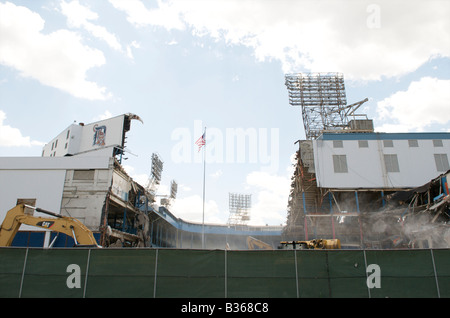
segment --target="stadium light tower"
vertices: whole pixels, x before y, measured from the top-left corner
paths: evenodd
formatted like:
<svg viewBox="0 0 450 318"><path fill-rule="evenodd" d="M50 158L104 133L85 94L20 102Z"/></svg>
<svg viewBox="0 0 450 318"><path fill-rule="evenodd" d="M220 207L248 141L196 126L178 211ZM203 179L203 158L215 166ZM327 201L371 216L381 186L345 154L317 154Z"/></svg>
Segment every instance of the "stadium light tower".
<svg viewBox="0 0 450 318"><path fill-rule="evenodd" d="M158 154L154 153L152 155L151 173L149 177L146 189L151 195L155 195L157 189L161 181L161 176L163 168L163 162L160 158Z"/></svg>
<svg viewBox="0 0 450 318"><path fill-rule="evenodd" d="M305 132L307 139L316 139L323 131L340 130L348 126L348 119L350 115L354 115L354 111L363 103L368 99L351 105L346 105L347 101L343 74L339 73L310 73L304 74L300 73L298 74L287 74L285 77L285 84L288 90L290 106L302 106L302 115Z"/></svg>
<svg viewBox="0 0 450 318"><path fill-rule="evenodd" d="M251 199L251 195L245 194L229 193L229 207L230 213L229 218L227 224L230 225L243 225L247 224L250 219Z"/></svg>

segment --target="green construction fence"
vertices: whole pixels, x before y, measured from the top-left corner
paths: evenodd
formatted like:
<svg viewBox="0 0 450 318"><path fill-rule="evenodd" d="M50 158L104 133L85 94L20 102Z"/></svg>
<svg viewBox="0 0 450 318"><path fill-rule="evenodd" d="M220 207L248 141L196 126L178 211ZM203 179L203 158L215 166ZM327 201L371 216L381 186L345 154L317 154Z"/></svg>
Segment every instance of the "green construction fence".
<svg viewBox="0 0 450 318"><path fill-rule="evenodd" d="M156 298L330 298L338 297L360 298L399 297L442 298L450 296L450 249L402 250L274 250L270 251L165 249L116 249L110 248L96 249L82 248L52 249L30 248L0 248L0 297L27 298L53 297L74 298L135 297ZM377 269L372 270L374 264Z"/></svg>

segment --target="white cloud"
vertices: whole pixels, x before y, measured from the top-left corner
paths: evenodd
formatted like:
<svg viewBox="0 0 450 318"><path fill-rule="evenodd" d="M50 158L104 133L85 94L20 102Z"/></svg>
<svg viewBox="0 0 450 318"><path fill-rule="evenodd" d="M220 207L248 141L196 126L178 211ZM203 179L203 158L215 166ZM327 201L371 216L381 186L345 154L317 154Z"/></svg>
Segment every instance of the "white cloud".
<svg viewBox="0 0 450 318"><path fill-rule="evenodd" d="M254 171L247 175L245 181L245 187L246 193L252 194L252 204L249 225L262 226L267 225L278 225L286 223L286 217L288 197L290 190L290 175L282 176L260 171ZM178 198L174 201L170 209L175 216L186 221L202 223L203 200L199 194ZM205 205L205 223L226 224L229 216L229 210L221 211L215 200L206 200ZM292 173L292 167L286 170L287 174Z"/></svg>
<svg viewBox="0 0 450 318"><path fill-rule="evenodd" d="M279 225L286 222L286 216L288 197L290 189L290 176L283 176L275 175L260 171L255 171L247 175L246 182L249 190L255 193L252 197L252 206L250 216L251 219L249 223L251 225Z"/></svg>
<svg viewBox="0 0 450 318"><path fill-rule="evenodd" d="M177 45L179 43L175 40L170 40L172 41L165 43L170 46L175 45Z"/></svg>
<svg viewBox="0 0 450 318"><path fill-rule="evenodd" d="M105 58L101 51L83 45L80 36L73 32L61 29L50 33L42 33L45 22L39 14L33 12L27 8L7 2L0 4L0 63L18 70L23 77L29 77L37 80L42 84L60 89L76 97L92 100L105 100L111 96L104 87L100 87L97 83L86 80L86 73L92 68L101 66L105 64Z"/></svg>
<svg viewBox="0 0 450 318"><path fill-rule="evenodd" d="M148 174L141 174L137 173L135 168L132 166L124 164L123 167L127 174L136 182L140 185L144 187L146 187L147 186L149 177Z"/></svg>
<svg viewBox="0 0 450 318"><path fill-rule="evenodd" d="M170 211L177 217L187 221L193 222L202 223L203 217L203 200L201 196L196 195L181 198L177 198L172 205ZM205 223L224 224L224 220L220 216L220 211L217 204L214 200L205 200L205 210L204 217Z"/></svg>
<svg viewBox="0 0 450 318"><path fill-rule="evenodd" d="M7 147L20 147L43 146L45 143L33 140L28 136L23 136L21 132L18 128L14 128L8 125L5 125L4 122L6 119L6 114L0 109L0 146Z"/></svg>
<svg viewBox="0 0 450 318"><path fill-rule="evenodd" d="M161 26L169 29L190 29L193 34L199 37L208 36L216 40L223 40L232 45L242 45L253 49L257 61L276 60L281 61L284 72L296 72L308 70L315 72L339 71L344 73L348 79L379 80L383 77L395 77L414 71L424 63L437 56L450 57L450 38L447 33L450 28L450 2L435 0L430 1L408 0L391 1L387 0L371 1L347 1L343 0L323 1L292 1L288 0L272 1L226 0L207 1L195 0L173 0L169 2L158 1L158 8L149 9L139 0L109 0L115 7L126 12L128 21L137 26Z"/></svg>
<svg viewBox="0 0 450 318"><path fill-rule="evenodd" d="M94 118L94 121L98 121L108 119L114 116L112 114L110 111L106 110L104 113L99 115Z"/></svg>
<svg viewBox="0 0 450 318"><path fill-rule="evenodd" d="M135 58L134 57L132 51L133 48L140 48L140 44L138 42L134 41L132 41L132 43L128 45L127 46L127 56L131 59Z"/></svg>
<svg viewBox="0 0 450 318"><path fill-rule="evenodd" d="M214 172L215 173L210 174L210 176L216 179L220 177L221 175L222 177L223 171L220 169Z"/></svg>
<svg viewBox="0 0 450 318"><path fill-rule="evenodd" d="M80 5L79 0L75 0L68 3L64 1L61 2L61 13L67 17L69 26L76 28L83 28L93 35L93 36L106 42L112 49L120 51L122 50L122 46L119 41L116 35L109 32L106 28L102 26L96 25L89 21L98 19L98 14L92 11L87 7Z"/></svg>
<svg viewBox="0 0 450 318"><path fill-rule="evenodd" d="M179 11L172 7L171 4L158 0L158 9L148 9L140 0L108 0L116 9L123 11L127 14L127 21L138 27L142 27L152 25L157 26L161 26L168 29L184 29L184 25L179 16Z"/></svg>
<svg viewBox="0 0 450 318"><path fill-rule="evenodd" d="M379 118L380 122L384 122L383 126L377 127L378 131L390 132L407 131L422 131L428 126L435 124L446 124L450 122L450 115L449 111L450 101L450 80L445 80L429 77L424 77L417 81L412 82L406 91L399 91L377 103Z"/></svg>
<svg viewBox="0 0 450 318"><path fill-rule="evenodd" d="M183 184L179 184L178 187L181 191L183 191L188 192L192 190L192 188Z"/></svg>

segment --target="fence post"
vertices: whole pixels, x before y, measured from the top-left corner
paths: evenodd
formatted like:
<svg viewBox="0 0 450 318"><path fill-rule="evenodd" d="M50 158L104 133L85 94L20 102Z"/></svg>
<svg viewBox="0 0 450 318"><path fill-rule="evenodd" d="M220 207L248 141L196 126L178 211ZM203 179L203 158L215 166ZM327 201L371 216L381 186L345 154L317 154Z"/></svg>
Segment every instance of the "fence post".
<svg viewBox="0 0 450 318"><path fill-rule="evenodd" d="M22 292L22 288L24 279L25 269L26 268L28 252L29 248L27 246L26 251L24 261L22 274L20 286L19 293L19 298L21 298Z"/></svg>
<svg viewBox="0 0 450 318"><path fill-rule="evenodd" d="M295 274L296 282L296 293L298 299L299 297L299 292L298 275L298 271L297 254L296 249L294 249L294 254L295 268L295 272L296 276Z"/></svg>
<svg viewBox="0 0 450 318"><path fill-rule="evenodd" d="M156 249L156 255L155 264L155 268L154 285L154 293L153 298L156 298L156 294L157 278L157 273L158 257L158 253L159 249Z"/></svg>
<svg viewBox="0 0 450 318"><path fill-rule="evenodd" d="M225 298L227 298L227 249L225 248L224 250L225 254L224 263L225 261L224 272L224 280L225 278L224 285L224 289L225 287L224 294Z"/></svg>
<svg viewBox="0 0 450 318"><path fill-rule="evenodd" d="M438 298L440 298L440 293L438 279L436 269L434 258L433 250L431 248L430 250L432 261L434 272L435 277L436 285L437 290Z"/></svg>
<svg viewBox="0 0 450 318"><path fill-rule="evenodd" d="M86 294L87 284L88 280L88 276L90 260L91 249L89 247L88 251L88 255L86 268L85 281L83 293L83 298L85 298Z"/></svg>
<svg viewBox="0 0 450 318"><path fill-rule="evenodd" d="M365 266L366 282L367 287L368 291L368 295L370 299L371 298L371 294L369 285L367 284L368 276L367 269L368 265L367 264L366 251L364 248L363 251Z"/></svg>

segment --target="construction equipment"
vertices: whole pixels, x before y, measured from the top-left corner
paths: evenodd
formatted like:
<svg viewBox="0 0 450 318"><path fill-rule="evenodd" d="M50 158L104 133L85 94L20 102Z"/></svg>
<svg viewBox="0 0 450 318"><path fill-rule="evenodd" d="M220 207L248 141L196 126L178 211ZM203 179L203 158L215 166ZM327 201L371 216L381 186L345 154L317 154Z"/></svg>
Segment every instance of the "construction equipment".
<svg viewBox="0 0 450 318"><path fill-rule="evenodd" d="M273 250L272 246L262 241L250 236L248 236L247 239L247 245L250 250Z"/></svg>
<svg viewBox="0 0 450 318"><path fill-rule="evenodd" d="M86 246L91 247L100 247L97 243L91 231L77 219L70 217L62 216L58 214L38 208L23 204L18 204L15 207L8 211L0 228L0 246L11 246L14 238L19 229L22 224L38 227L65 234L72 237L74 239L76 247ZM44 213L52 216L56 218L46 218L33 216L34 211ZM30 213L27 211L29 210L33 211ZM49 245L52 246L54 241Z"/></svg>
<svg viewBox="0 0 450 318"><path fill-rule="evenodd" d="M340 240L338 239L312 239L314 240L306 241L284 241L280 242L281 246L280 245L279 249L340 249L341 247Z"/></svg>

